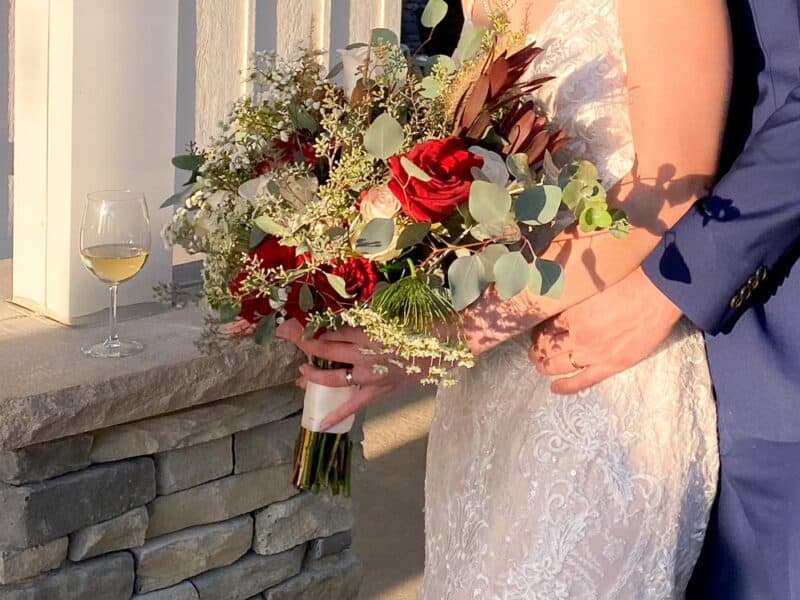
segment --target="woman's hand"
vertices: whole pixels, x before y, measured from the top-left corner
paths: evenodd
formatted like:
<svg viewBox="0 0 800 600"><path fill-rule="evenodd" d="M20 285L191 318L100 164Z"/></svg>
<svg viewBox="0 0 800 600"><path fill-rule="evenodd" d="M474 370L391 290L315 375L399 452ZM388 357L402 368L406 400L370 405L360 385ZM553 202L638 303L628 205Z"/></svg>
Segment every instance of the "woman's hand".
<svg viewBox="0 0 800 600"><path fill-rule="evenodd" d="M327 430L391 390L417 383L424 375L411 376L389 356L381 353L380 348L359 329L345 327L333 332L326 333L315 339L305 339L303 326L295 320L288 320L277 328L276 335L297 345L310 359L314 357L353 365L352 369L319 369L310 364L302 364L297 384L304 389L307 381L331 387L347 387L351 385L346 375L351 372L353 384L359 388L351 399L325 417L321 425L321 430Z"/></svg>

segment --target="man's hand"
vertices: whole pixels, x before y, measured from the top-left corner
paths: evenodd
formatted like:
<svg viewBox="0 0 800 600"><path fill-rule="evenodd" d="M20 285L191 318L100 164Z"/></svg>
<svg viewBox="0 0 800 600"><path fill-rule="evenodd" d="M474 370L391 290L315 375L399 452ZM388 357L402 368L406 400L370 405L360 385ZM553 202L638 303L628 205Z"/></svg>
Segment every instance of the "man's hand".
<svg viewBox="0 0 800 600"><path fill-rule="evenodd" d="M665 340L681 317L681 312L649 279L640 267L617 284L573 307L535 329L532 334L533 343L528 355L542 374L558 377L550 386L555 394L575 394L633 366L645 358Z"/></svg>

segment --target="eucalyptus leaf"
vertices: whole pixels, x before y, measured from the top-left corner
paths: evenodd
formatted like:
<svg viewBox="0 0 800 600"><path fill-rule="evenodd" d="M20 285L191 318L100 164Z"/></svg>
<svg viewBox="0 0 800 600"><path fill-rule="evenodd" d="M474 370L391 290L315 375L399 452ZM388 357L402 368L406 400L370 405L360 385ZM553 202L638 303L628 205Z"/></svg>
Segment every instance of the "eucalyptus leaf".
<svg viewBox="0 0 800 600"><path fill-rule="evenodd" d="M429 0L422 13L420 19L422 25L427 28L432 29L436 27L445 17L448 11L448 4L443 0Z"/></svg>
<svg viewBox="0 0 800 600"><path fill-rule="evenodd" d="M271 313L262 317L259 322L254 331L254 340L258 345L263 345L271 341L274 337L277 325L275 313Z"/></svg>
<svg viewBox="0 0 800 600"><path fill-rule="evenodd" d="M473 237L480 241L490 240L501 243L512 243L518 241L521 237L521 232L519 226L513 218L508 217L504 220L477 224L472 228L470 232Z"/></svg>
<svg viewBox="0 0 800 600"><path fill-rule="evenodd" d="M327 76L327 79L332 79L336 78L339 74L343 72L344 68L343 62L339 62L332 67Z"/></svg>
<svg viewBox="0 0 800 600"><path fill-rule="evenodd" d="M476 27L465 28L465 29L459 41L455 54L462 63L470 60L476 56L482 47L484 37L488 31L486 27L480 26Z"/></svg>
<svg viewBox="0 0 800 600"><path fill-rule="evenodd" d="M306 313L310 312L314 307L315 302L310 288L307 284L303 284L300 289L299 296L299 306L302 311Z"/></svg>
<svg viewBox="0 0 800 600"><path fill-rule="evenodd" d="M187 187L171 196L161 204L160 208L165 208L173 206L183 206L188 198L203 187L201 182L196 182L189 187Z"/></svg>
<svg viewBox="0 0 800 600"><path fill-rule="evenodd" d="M402 156L400 159L400 163L403 168L410 177L417 179L423 182L431 181L432 177L406 157Z"/></svg>
<svg viewBox="0 0 800 600"><path fill-rule="evenodd" d="M529 274L530 268L528 263L520 252L512 252L500 257L495 264L494 269L495 286L499 294L502 299L508 299L512 298L518 294L525 288L529 281Z"/></svg>
<svg viewBox="0 0 800 600"><path fill-rule="evenodd" d="M470 185L469 208L471 214L478 223L485 223L503 221L507 218L512 204L512 199L505 187L494 183L479 181L475 181Z"/></svg>
<svg viewBox="0 0 800 600"><path fill-rule="evenodd" d="M260 176L251 179L241 184L238 188L237 192L239 196L247 200L252 201L256 198L259 192L266 187L268 180L265 176Z"/></svg>
<svg viewBox="0 0 800 600"><path fill-rule="evenodd" d="M177 169L188 171L196 171L204 163L204 157L201 155L180 155L174 157L171 162Z"/></svg>
<svg viewBox="0 0 800 600"><path fill-rule="evenodd" d="M563 192L562 199L565 205L572 210L575 211L579 204L581 202L586 198L590 197L593 190L593 188L582 181L578 180L570 180L563 188Z"/></svg>
<svg viewBox="0 0 800 600"><path fill-rule="evenodd" d="M597 182L601 179L599 173L595 165L588 161L583 160L571 163L563 168L559 174L559 184L563 189L570 180L582 181L589 183Z"/></svg>
<svg viewBox="0 0 800 600"><path fill-rule="evenodd" d="M403 129L399 122L387 113L383 113L373 121L364 135L364 145L367 151L374 157L378 159L385 160L397 153L402 147L405 140Z"/></svg>
<svg viewBox="0 0 800 600"><path fill-rule="evenodd" d="M400 44L396 33L389 29L383 28L374 28L371 33L371 45L373 46L387 44L394 46L398 46Z"/></svg>
<svg viewBox="0 0 800 600"><path fill-rule="evenodd" d="M343 236L348 232L342 227L335 226L330 228L325 232L329 239L334 240L344 237Z"/></svg>
<svg viewBox="0 0 800 600"><path fill-rule="evenodd" d="M325 273L325 276L328 282L334 290L341 298L348 299L352 297L348 292L346 288L346 283L344 279L340 276L333 274L329 273Z"/></svg>
<svg viewBox="0 0 800 600"><path fill-rule="evenodd" d="M530 274L528 284L529 289L536 295L547 296L553 298L558 298L563 294L564 280L564 273L562 267L557 263L552 261L541 259L537 259L529 268Z"/></svg>
<svg viewBox="0 0 800 600"><path fill-rule="evenodd" d="M395 224L393 219L380 218L371 220L361 232L359 237L356 242L356 250L362 254L366 255L379 253L389 248L394 236Z"/></svg>
<svg viewBox="0 0 800 600"><path fill-rule="evenodd" d="M453 304L456 311L461 311L477 300L488 285L488 281L486 281L483 263L477 255L471 255L458 258L451 264L448 270L448 279L450 292L453 300Z"/></svg>
<svg viewBox="0 0 800 600"><path fill-rule="evenodd" d="M228 303L223 303L219 308L219 318L221 323L229 323L235 320L240 314L241 306L237 305L233 305Z"/></svg>
<svg viewBox="0 0 800 600"><path fill-rule="evenodd" d="M489 178L482 169L473 166L470 170L470 173L474 181L481 181L491 183Z"/></svg>
<svg viewBox="0 0 800 600"><path fill-rule="evenodd" d="M441 82L430 76L429 76L422 79L420 83L422 89L420 93L423 97L430 99L434 99L440 96L443 90Z"/></svg>
<svg viewBox="0 0 800 600"><path fill-rule="evenodd" d="M497 153L479 146L473 146L468 149L471 153L483 158L483 165L480 170L485 174L489 181L504 187L508 184L510 178L508 169L506 165L506 161Z"/></svg>
<svg viewBox="0 0 800 600"><path fill-rule="evenodd" d="M285 236L290 234L289 230L283 226L279 224L269 217L265 215L256 218L254 222L257 227L267 234L274 235Z"/></svg>
<svg viewBox="0 0 800 600"><path fill-rule="evenodd" d="M405 249L415 246L423 241L430 230L430 223L424 222L416 222L405 227L398 238L397 249Z"/></svg>
<svg viewBox="0 0 800 600"><path fill-rule="evenodd" d="M260 245L262 241L266 238L267 234L262 230L258 227L253 227L250 232L249 241L249 246L251 249L255 248Z"/></svg>
<svg viewBox="0 0 800 600"><path fill-rule="evenodd" d="M486 246L478 255L481 261L483 262L487 281L492 282L496 280L494 272L496 262L503 256L508 254L509 252L508 248L501 244L491 244L493 245Z"/></svg>
<svg viewBox="0 0 800 600"><path fill-rule="evenodd" d="M440 66L449 74L456 71L456 64L450 56L440 54L432 56L427 60L424 69L426 75L431 73L435 66Z"/></svg>
<svg viewBox="0 0 800 600"><path fill-rule="evenodd" d="M548 182L554 184L558 183L559 175L559 170L555 163L549 150L546 149L543 160L542 167Z"/></svg>
<svg viewBox="0 0 800 600"><path fill-rule="evenodd" d="M531 186L533 182L532 176L530 170L527 153L516 153L508 156L506 160L506 167L516 181L526 188Z"/></svg>
<svg viewBox="0 0 800 600"><path fill-rule="evenodd" d="M539 185L527 189L517 198L515 212L517 220L530 225L542 225L550 223L555 219L562 201L562 190L558 186L546 185Z"/></svg>

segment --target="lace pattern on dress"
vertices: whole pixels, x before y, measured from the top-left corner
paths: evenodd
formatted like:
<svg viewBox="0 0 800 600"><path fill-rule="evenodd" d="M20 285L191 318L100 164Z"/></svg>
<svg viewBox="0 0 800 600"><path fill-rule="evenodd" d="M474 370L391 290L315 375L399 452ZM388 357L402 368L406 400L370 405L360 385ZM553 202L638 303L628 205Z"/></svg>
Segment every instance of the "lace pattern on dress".
<svg viewBox="0 0 800 600"><path fill-rule="evenodd" d="M430 437L426 483L426 569L421 597L427 600L456 599L526 600L651 599L681 598L700 550L716 488L718 464L715 410L702 335L683 322L664 346L639 365L575 397L558 397L549 393L550 380L539 375L527 359L527 335L507 342L481 357L476 368L463 372L457 386L440 391ZM614 0L561 0L536 36L547 50L532 67L532 74L551 74L557 77L537 98L572 137L564 154L594 160L609 187L631 170L634 158L625 76L626 68Z"/></svg>

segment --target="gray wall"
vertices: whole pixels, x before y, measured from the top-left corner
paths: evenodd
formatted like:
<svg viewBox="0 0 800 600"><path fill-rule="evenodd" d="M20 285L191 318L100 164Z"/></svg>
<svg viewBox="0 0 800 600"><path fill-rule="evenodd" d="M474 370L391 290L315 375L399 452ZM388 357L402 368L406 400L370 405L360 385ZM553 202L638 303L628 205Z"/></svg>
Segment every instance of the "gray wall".
<svg viewBox="0 0 800 600"><path fill-rule="evenodd" d="M5 101L0 101L0 260L10 258L12 253L10 188L13 159L13 148L9 140L10 135L9 126L9 105L11 101L11 89L9 85L10 76L9 61L9 49L10 45L9 32L10 0L4 0L0 12L0 89L5 89L9 91Z"/></svg>

